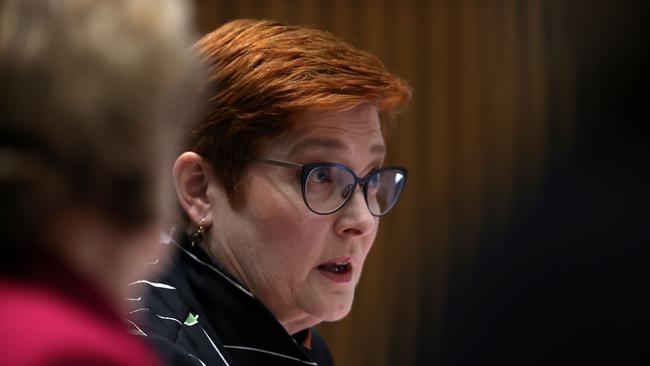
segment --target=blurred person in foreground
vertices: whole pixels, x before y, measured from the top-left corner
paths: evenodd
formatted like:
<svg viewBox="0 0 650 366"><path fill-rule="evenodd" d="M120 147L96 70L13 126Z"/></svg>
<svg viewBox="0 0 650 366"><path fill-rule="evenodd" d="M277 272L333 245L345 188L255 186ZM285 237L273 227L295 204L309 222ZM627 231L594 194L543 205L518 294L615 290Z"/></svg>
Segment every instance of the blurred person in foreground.
<svg viewBox="0 0 650 366"><path fill-rule="evenodd" d="M406 182L405 168L383 166L391 114L410 100L410 89L404 82L387 72L378 59L341 41L324 31L266 21L238 20L226 24L201 39L195 46L208 65L210 98L197 125L185 132L185 151L177 158L173 171L182 217L169 239L177 254L171 271L161 278L139 281L137 285L150 288L133 312L145 316L136 329L154 342L162 356L172 365L329 365L333 363L324 342L312 327L324 321L337 321L348 314L365 259L375 239L380 217L394 207Z"/></svg>
<svg viewBox="0 0 650 366"><path fill-rule="evenodd" d="M0 364L5 366L26 365L156 365L158 359L139 338L129 335L121 315L121 298L128 295L125 284L147 271L141 264L158 255L161 221L160 209L165 197L161 172L165 165L172 123L187 118L192 104L176 97L186 89L191 90L197 63L187 51L190 45L188 11L181 2L169 0L156 2L87 0L58 0L42 1L9 0L0 2L0 235Z"/></svg>

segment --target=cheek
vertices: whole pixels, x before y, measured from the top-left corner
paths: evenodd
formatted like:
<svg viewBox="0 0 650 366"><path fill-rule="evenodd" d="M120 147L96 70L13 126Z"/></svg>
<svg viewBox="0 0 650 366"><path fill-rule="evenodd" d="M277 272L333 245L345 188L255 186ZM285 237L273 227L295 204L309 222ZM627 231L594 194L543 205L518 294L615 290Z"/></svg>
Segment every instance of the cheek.
<svg viewBox="0 0 650 366"><path fill-rule="evenodd" d="M320 257L323 247L317 244L324 242L331 224L327 217L315 215L309 211L303 204L299 206L287 201L283 196L276 200L274 196L268 196L263 200L259 200L257 205L249 209L250 226L255 232L255 240L259 241L258 254L269 266L280 268L285 274L299 276L311 270Z"/></svg>
<svg viewBox="0 0 650 366"><path fill-rule="evenodd" d="M285 268L298 267L309 265L311 268L311 261L316 261L322 251L322 246L317 243L322 243L327 235L328 227L326 223L322 223L317 220L302 220L298 217L294 216L289 217L276 215L264 217L260 223L258 234L261 240L264 244L263 250Z"/></svg>
<svg viewBox="0 0 650 366"><path fill-rule="evenodd" d="M368 235L368 239L364 248L366 256L374 244L377 235L379 223L378 219L376 219L375 225L373 231Z"/></svg>
<svg viewBox="0 0 650 366"><path fill-rule="evenodd" d="M253 179L250 182L247 206L248 215L251 219L251 223L263 238L270 238L286 239L292 241L308 239L310 231L321 231L325 229L324 221L321 216L315 215L305 206L298 188L293 189L288 183L280 185L265 179ZM275 179L282 181L281 177Z"/></svg>
<svg viewBox="0 0 650 366"><path fill-rule="evenodd" d="M364 239L361 246L361 250L362 262L361 261L362 268L368 255L374 244L376 238L378 226L378 222L377 224L376 222L374 230L365 238Z"/></svg>
<svg viewBox="0 0 650 366"><path fill-rule="evenodd" d="M324 246L318 243L324 243L327 236L327 225L317 220L304 218L305 213L298 213L288 210L281 210L277 208L264 215L256 217L257 226L255 230L257 238L257 244L253 244L254 250L253 257L255 272L251 274L251 285L259 298L277 317L285 311L277 304L295 304L305 294L305 286L313 275L314 268L320 263Z"/></svg>

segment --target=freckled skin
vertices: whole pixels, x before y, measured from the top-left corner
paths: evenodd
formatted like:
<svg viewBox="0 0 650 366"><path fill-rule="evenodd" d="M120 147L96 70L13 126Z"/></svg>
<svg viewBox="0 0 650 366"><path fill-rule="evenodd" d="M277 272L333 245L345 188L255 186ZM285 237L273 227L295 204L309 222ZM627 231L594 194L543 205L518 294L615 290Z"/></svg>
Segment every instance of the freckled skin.
<svg viewBox="0 0 650 366"><path fill-rule="evenodd" d="M361 188L356 190L350 202L336 213L329 215L316 215L308 209L302 199L297 170L257 163L253 163L246 172L243 184L245 191L245 206L236 211L230 206L222 188L214 180L208 185L208 196L215 203L212 207L213 222L208 243L208 251L256 295L291 334L325 321L339 320L349 312L364 261L375 239L379 220L368 212ZM303 164L324 161L342 163L351 168L357 175L362 176L383 164L385 147L376 106L365 104L347 111L303 111L291 116L300 124L291 134L269 144L262 153L263 157L289 161ZM353 264L352 281L345 283L335 282L325 277L317 268L320 264L342 257L350 257ZM300 144L311 139L323 139L336 142L336 146L327 148L320 145Z"/></svg>

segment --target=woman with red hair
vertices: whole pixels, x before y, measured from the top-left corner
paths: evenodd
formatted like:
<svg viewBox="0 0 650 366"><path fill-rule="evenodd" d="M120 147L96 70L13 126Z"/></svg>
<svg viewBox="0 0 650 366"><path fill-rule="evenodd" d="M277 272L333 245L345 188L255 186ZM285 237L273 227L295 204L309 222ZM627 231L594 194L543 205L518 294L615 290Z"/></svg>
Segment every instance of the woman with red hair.
<svg viewBox="0 0 650 366"><path fill-rule="evenodd" d="M184 152L176 160L173 171L181 217L168 242L178 249L172 270L161 278L137 282L151 289L134 310L140 316L136 330L154 341L161 355L172 364L204 365L332 365L327 347L312 327L324 321L337 321L348 314L364 262L376 236L380 218L394 207L405 185L407 170L401 167L383 167L392 115L410 100L410 87L387 71L378 59L341 41L325 31L267 21L237 20L226 24L201 39L195 46L207 65L209 98L198 124L186 128Z"/></svg>

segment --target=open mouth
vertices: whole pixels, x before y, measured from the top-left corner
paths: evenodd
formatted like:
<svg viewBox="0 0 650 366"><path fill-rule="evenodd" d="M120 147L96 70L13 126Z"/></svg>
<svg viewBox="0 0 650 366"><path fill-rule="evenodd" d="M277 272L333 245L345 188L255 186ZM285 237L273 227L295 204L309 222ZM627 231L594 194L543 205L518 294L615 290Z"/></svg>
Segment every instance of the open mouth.
<svg viewBox="0 0 650 366"><path fill-rule="evenodd" d="M325 264L318 266L318 268L327 271L335 273L343 273L348 271L352 269L350 263L345 262L343 263L331 263Z"/></svg>
<svg viewBox="0 0 650 366"><path fill-rule="evenodd" d="M336 282L349 282L352 277L352 265L349 261L345 260L329 262L319 265L317 268L325 277Z"/></svg>

